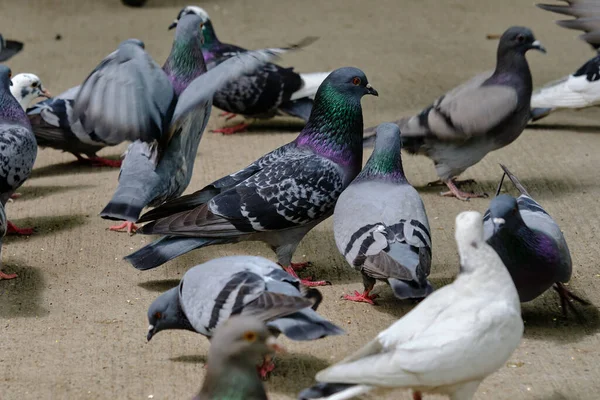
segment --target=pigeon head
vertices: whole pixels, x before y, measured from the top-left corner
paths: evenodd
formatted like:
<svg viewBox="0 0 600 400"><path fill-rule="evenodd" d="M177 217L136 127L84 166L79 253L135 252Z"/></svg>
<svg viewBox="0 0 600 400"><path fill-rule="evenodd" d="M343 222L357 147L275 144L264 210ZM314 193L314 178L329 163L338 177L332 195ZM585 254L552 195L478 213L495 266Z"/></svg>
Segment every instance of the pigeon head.
<svg viewBox="0 0 600 400"><path fill-rule="evenodd" d="M211 346L208 359L208 365L211 366L213 360L229 361L233 360L237 363L242 364L246 364L252 367L256 364L256 360L283 349L276 342L270 331L264 323L253 317L243 316L234 316L223 323L216 329L211 341Z"/></svg>
<svg viewBox="0 0 600 400"><path fill-rule="evenodd" d="M514 53L525 54L528 50L533 49L546 53L545 49L538 40L536 40L533 33L529 28L516 26L506 30L501 37L498 48L498 54Z"/></svg>
<svg viewBox="0 0 600 400"><path fill-rule="evenodd" d="M1 65L0 66L0 85L3 89L8 90L10 86L14 85L13 84L11 79L12 77L12 71L7 66Z"/></svg>
<svg viewBox="0 0 600 400"><path fill-rule="evenodd" d="M491 201L489 211L490 209L490 217L493 223L494 229L494 233L497 233L506 229L513 230L518 227L523 223L518 207L517 200L509 195L503 194L496 197Z"/></svg>
<svg viewBox="0 0 600 400"><path fill-rule="evenodd" d="M181 329L195 331L181 308L179 301L179 292L181 285L180 285L160 295L150 306L148 312L149 328L148 326L147 340L150 341L155 334L163 330L174 329Z"/></svg>
<svg viewBox="0 0 600 400"><path fill-rule="evenodd" d="M9 88L12 94L17 100L25 111L33 100L39 97L51 98L51 95L44 87L39 77L33 74L27 73L22 73L13 77L12 80L13 85Z"/></svg>
<svg viewBox="0 0 600 400"><path fill-rule="evenodd" d="M364 72L358 68L350 67L344 67L336 70L329 74L326 79L322 83L316 96L319 96L319 92L322 89L336 92L347 96L353 98L359 99L366 94L378 96L378 92L370 85Z"/></svg>
<svg viewBox="0 0 600 400"><path fill-rule="evenodd" d="M477 248L484 244L482 215L478 212L474 211L467 211L459 214L456 218L455 223L456 227L455 232L455 237L458 247L459 254L462 260L463 254L468 254L471 248Z"/></svg>
<svg viewBox="0 0 600 400"><path fill-rule="evenodd" d="M183 39L187 40L194 39L199 40L203 43L202 29L204 22L202 18L197 15L192 13L183 15L177 25L175 36L175 41Z"/></svg>
<svg viewBox="0 0 600 400"><path fill-rule="evenodd" d="M208 13L202 8L197 6L189 5L180 10L175 20L169 25L168 29L170 30L177 27L178 23L183 16L192 14L200 17L204 23L210 21Z"/></svg>
<svg viewBox="0 0 600 400"><path fill-rule="evenodd" d="M376 140L374 150L357 179L385 179L395 181L406 181L403 169L401 157L401 135L399 127L393 123L381 123L376 130Z"/></svg>

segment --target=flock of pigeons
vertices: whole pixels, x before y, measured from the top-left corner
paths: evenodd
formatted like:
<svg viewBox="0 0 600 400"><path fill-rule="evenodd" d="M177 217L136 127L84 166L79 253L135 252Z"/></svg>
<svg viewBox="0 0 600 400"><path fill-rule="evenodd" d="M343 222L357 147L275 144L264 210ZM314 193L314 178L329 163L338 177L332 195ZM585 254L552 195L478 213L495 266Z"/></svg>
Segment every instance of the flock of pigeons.
<svg viewBox="0 0 600 400"><path fill-rule="evenodd" d="M12 77L9 68L0 65L0 220L2 233L32 234L32 230L18 228L7 220L4 206L31 173L39 145L70 152L81 162L121 168L117 189L100 216L123 223L111 229L163 236L125 258L138 270L153 269L176 257L205 246L244 241L263 241L275 251L278 264L253 255L218 258L189 269L178 286L160 295L149 307L148 341L161 330L186 329L212 338L207 375L197 399L267 399L261 379L274 369L271 354L279 348L272 335L281 333L294 340L313 340L344 332L316 312L323 296L315 287L330 282L299 278L296 271L307 265L291 262L298 243L312 228L333 214L335 241L343 257L363 275L364 289L344 298L374 304L373 287L378 280L389 284L397 298L420 300L414 309L352 355L316 375L317 385L303 391L299 398L346 399L369 392L412 388L415 400L424 392L445 394L456 400L471 399L484 378L501 367L519 344L524 330L519 303L532 300L553 287L559 294L565 314L568 308L578 313L571 300L589 304L566 289L572 270L571 255L559 226L505 165L499 188L486 213L464 212L456 217L456 240L460 257L460 273L454 282L435 291L427 278L431 270L432 244L427 213L418 192L407 181L402 166L401 149L431 158L447 195L463 200L484 195L462 191L456 177L491 152L515 141L529 122L561 108L595 105L600 58L594 57L572 76L534 92L525 52L544 49L527 27L511 27L500 36L495 70L477 76L440 97L418 115L365 130L374 134L364 138L361 98L366 95L378 95L361 69L346 67L324 73L300 74L272 63L281 54L311 44L313 37L292 46L251 51L219 41L207 13L197 6L184 7L170 28L177 27L171 53L161 69L145 51L141 40L125 40L94 69L82 84L52 98L36 75L26 73ZM295 140L266 154L242 170L232 173L189 195L181 196L190 182L197 150L213 104L230 115L258 118L288 115L304 119L307 123ZM579 18L560 25L587 31L583 38L596 48L600 45L600 3L568 0L569 6L540 6ZM99 149L131 140L123 162L97 157ZM0 38L0 62L21 51L23 44ZM517 198L500 192L506 175L520 193ZM363 168L363 147L374 142L374 150ZM246 123L218 130L227 134L246 129ZM11 279L17 276L0 272L0 279ZM37 97L49 98L30 106Z"/></svg>

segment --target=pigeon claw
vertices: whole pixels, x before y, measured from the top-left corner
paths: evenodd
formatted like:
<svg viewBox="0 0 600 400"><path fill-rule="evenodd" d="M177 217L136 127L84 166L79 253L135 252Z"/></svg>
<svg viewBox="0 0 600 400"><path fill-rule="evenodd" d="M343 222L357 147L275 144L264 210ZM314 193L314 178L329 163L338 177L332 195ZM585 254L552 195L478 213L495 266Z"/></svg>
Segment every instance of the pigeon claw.
<svg viewBox="0 0 600 400"><path fill-rule="evenodd" d="M357 291L354 292L354 295L345 295L342 297L346 300L357 302L364 302L372 305L376 305L375 304L374 300L379 296L377 294L369 295L370 291L369 290L365 290L362 294Z"/></svg>
<svg viewBox="0 0 600 400"><path fill-rule="evenodd" d="M224 135L231 135L240 132L244 131L251 124L245 123L240 123L240 124L228 127L220 128L212 130L211 132L217 133L221 133Z"/></svg>
<svg viewBox="0 0 600 400"><path fill-rule="evenodd" d="M275 365L273 360L269 357L270 358L265 358L263 362L260 366L257 366L257 368L259 375L262 380L267 380L271 372L275 369Z"/></svg>
<svg viewBox="0 0 600 400"><path fill-rule="evenodd" d="M34 233L34 229L32 228L19 228L16 226L10 221L8 221L7 224L7 234L20 235L30 235Z"/></svg>
<svg viewBox="0 0 600 400"><path fill-rule="evenodd" d="M312 266L312 264L311 262L293 263L294 262L290 263L290 268L291 268L295 271L301 270L302 269L307 268Z"/></svg>
<svg viewBox="0 0 600 400"><path fill-rule="evenodd" d="M228 112L224 111L219 114L219 117L226 117L226 120L229 120L235 117L236 117L237 114L230 112Z"/></svg>
<svg viewBox="0 0 600 400"><path fill-rule="evenodd" d="M472 198L486 198L489 196L485 193L474 193L462 191L458 188L453 180L449 180L445 182L450 191L443 192L439 194L444 197L455 197L460 200L464 201L468 201Z"/></svg>
<svg viewBox="0 0 600 400"><path fill-rule="evenodd" d="M17 274L7 274L1 271L0 272L0 280L8 280L13 279L17 277Z"/></svg>
<svg viewBox="0 0 600 400"><path fill-rule="evenodd" d="M413 394L413 400L422 400L422 393L418 391L414 391Z"/></svg>
<svg viewBox="0 0 600 400"><path fill-rule="evenodd" d="M11 200L14 200L19 198L23 195L20 193L13 193L10 197Z"/></svg>
<svg viewBox="0 0 600 400"><path fill-rule="evenodd" d="M577 296L572 292L565 287L562 283L557 282L553 287L559 295L561 303L561 307L562 311L564 317L568 317L567 316L569 308L573 313L579 317L581 317L580 312L573 306L573 301L576 301L583 305L590 305L589 302Z"/></svg>
<svg viewBox="0 0 600 400"><path fill-rule="evenodd" d="M98 157L93 157L88 160L90 161L92 166L99 167L103 167L120 168L122 164L122 160L114 160Z"/></svg>
<svg viewBox="0 0 600 400"><path fill-rule="evenodd" d="M122 232L126 232L131 236L136 233L136 232L138 228L133 222L126 221L121 224L111 226L107 229L111 231Z"/></svg>
<svg viewBox="0 0 600 400"><path fill-rule="evenodd" d="M322 286L331 285L331 282L323 280L324 281L312 281L312 277L300 278L295 271L293 262L289 267L283 267L286 272L292 276L298 279L300 279L301 283L305 286L310 287Z"/></svg>

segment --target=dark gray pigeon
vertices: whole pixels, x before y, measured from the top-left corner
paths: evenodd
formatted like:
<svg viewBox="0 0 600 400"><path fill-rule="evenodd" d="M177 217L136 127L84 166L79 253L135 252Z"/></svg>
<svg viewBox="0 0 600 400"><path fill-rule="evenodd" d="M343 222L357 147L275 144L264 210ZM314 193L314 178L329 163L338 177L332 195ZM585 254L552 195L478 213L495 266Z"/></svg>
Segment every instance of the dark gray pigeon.
<svg viewBox="0 0 600 400"><path fill-rule="evenodd" d="M7 67L0 64L0 136L2 140L0 144L0 202L4 207L8 200L13 194L28 178L32 170L37 154L37 145L27 117L20 104L10 92L11 78L11 70ZM18 228L8 220L7 225L7 233L12 233L24 235L29 235L33 233L33 228Z"/></svg>
<svg viewBox="0 0 600 400"><path fill-rule="evenodd" d="M100 214L102 218L126 222L110 228L114 230L126 229L130 233L136 229L134 224L145 206L157 206L168 200L180 196L187 187L191 178L198 146L210 115L212 98L215 91L238 76L253 70L288 49L267 49L250 52L234 57L208 72L201 51L201 19L195 15L185 15L179 23L171 52L162 69L155 63L139 44L128 41L121 44L118 50L103 60L81 86L74 103L73 120L80 121L86 133L93 132L94 140L114 144L127 140L133 141L127 151L119 176L119 184L111 200Z"/></svg>
<svg viewBox="0 0 600 400"><path fill-rule="evenodd" d="M305 73L299 74L291 68L285 68L272 63L267 63L252 73L248 74L233 82L216 92L213 101L214 105L225 111L222 115L226 115L228 120L239 114L245 117L256 118L269 118L279 115L286 115L300 118L307 122L313 105L313 100L319 86L330 72ZM204 20L203 32L204 42L202 49L209 70L210 69L233 56L249 51L236 45L221 42L218 38L208 14L205 10L197 6L185 6L179 13L175 21L170 25L169 29L173 28L184 15L193 14L200 16ZM236 125L222 128L212 131L227 134L231 134L245 130L249 125L248 121ZM304 46L316 41L316 37L305 38Z"/></svg>
<svg viewBox="0 0 600 400"><path fill-rule="evenodd" d="M5 40L3 36L0 33L0 63L8 60L15 55L20 52L23 48L23 43L17 41L9 40Z"/></svg>
<svg viewBox="0 0 600 400"><path fill-rule="evenodd" d="M564 314L568 306L576 312L571 302L575 300L583 304L590 304L569 291L564 285L570 280L572 272L572 261L566 241L558 225L546 211L532 198L519 181L505 166L500 165L520 193L518 199L508 195L497 195L492 201L489 209L484 216L484 236L487 242L499 254L510 273L517 289L521 302L527 302L533 300L552 287L559 293Z"/></svg>
<svg viewBox="0 0 600 400"><path fill-rule="evenodd" d="M181 329L194 331L210 338L218 327L231 316L236 315L252 316L267 323L271 330L282 333L293 340L313 340L332 335L343 334L342 330L317 314L316 310L322 298L318 290L305 288L298 279L289 275L276 264L262 257L246 256L231 256L215 259L196 266L187 271L179 285L160 295L151 305L148 312L149 325L147 339L149 340L158 332L169 329ZM272 363L266 363L261 371L263 376L272 369Z"/></svg>
<svg viewBox="0 0 600 400"><path fill-rule="evenodd" d="M7 232L7 220L4 206L0 202L0 267L2 264L1 255L2 251L3 239ZM18 274L9 274L5 273L0 270L0 280L4 279L7 280L16 278Z"/></svg>
<svg viewBox="0 0 600 400"><path fill-rule="evenodd" d="M166 236L124 258L136 268L142 270L151 269L192 250L210 245L246 241L264 241L276 252L278 261L291 274L296 275L294 269L305 264L292 264L292 256L301 239L316 225L331 215L338 197L360 171L362 160L362 137L363 125L361 99L366 94L377 95L362 71L356 68L346 67L332 72L319 88L309 121L295 140L265 155L244 169L220 179L194 193L168 202L142 216L138 222L149 222L139 232L146 234L161 234ZM305 285L325 285L325 281L313 282L302 280Z"/></svg>
<svg viewBox="0 0 600 400"><path fill-rule="evenodd" d="M401 157L401 138L398 126L392 123L384 123L377 127L377 137L374 151L361 172L341 195L336 204L334 215L334 234L338 249L351 266L362 273L365 291L361 294L357 292L352 296L344 296L347 300L367 302L372 304L377 295L369 295L377 280L382 280L390 284L396 297L401 299L426 297L433 290L427 279L431 264L431 235L428 221L423 203L418 193L408 182L404 174Z"/></svg>
<svg viewBox="0 0 600 400"><path fill-rule="evenodd" d="M270 355L282 349L263 322L253 317L239 316L234 316L220 326L216 331L209 350L207 372L200 392L193 400L267 400L264 386L256 371L255 364L257 359L270 357Z"/></svg>
<svg viewBox="0 0 600 400"><path fill-rule="evenodd" d="M595 50L597 54L572 74L544 86L533 93L531 103L532 121L538 120L557 110L564 109L579 109L594 106L600 104L600 55L598 55L600 48L600 1L588 1L569 0L567 5L537 4L537 6L545 10L576 17L575 19L557 21L558 25L570 29L580 30L586 32L579 37L585 41Z"/></svg>
<svg viewBox="0 0 600 400"><path fill-rule="evenodd" d="M496 67L494 71L481 74L443 95L418 115L396 121L402 133L402 145L409 153L425 155L433 160L438 177L450 189L441 195L457 197L462 200L486 195L465 192L458 189L455 178L482 159L490 152L506 146L516 140L525 128L530 116L530 102L532 90L532 80L525 54L530 48L546 52L529 28L522 27L511 27L502 35L498 46Z"/></svg>

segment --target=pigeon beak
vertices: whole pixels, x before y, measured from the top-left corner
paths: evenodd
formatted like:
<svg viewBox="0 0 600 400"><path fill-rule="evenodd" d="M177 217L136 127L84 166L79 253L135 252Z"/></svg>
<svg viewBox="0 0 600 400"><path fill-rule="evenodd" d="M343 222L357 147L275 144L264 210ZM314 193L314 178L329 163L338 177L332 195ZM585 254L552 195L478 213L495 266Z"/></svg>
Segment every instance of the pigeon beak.
<svg viewBox="0 0 600 400"><path fill-rule="evenodd" d="M148 329L147 340L149 342L151 340L155 333L155 327L153 325L149 325Z"/></svg>
<svg viewBox="0 0 600 400"><path fill-rule="evenodd" d="M502 218L493 218L492 220L494 228L494 234L496 234L505 223L505 220Z"/></svg>
<svg viewBox="0 0 600 400"><path fill-rule="evenodd" d="M177 20L174 21L169 25L168 30L170 30L174 29L177 25Z"/></svg>
<svg viewBox="0 0 600 400"><path fill-rule="evenodd" d="M279 353L283 353L285 352L285 348L277 343L275 336L271 336L266 340L266 344L268 348L274 352Z"/></svg>
<svg viewBox="0 0 600 400"><path fill-rule="evenodd" d="M44 88L42 88L40 95L41 97L50 98L52 97L49 91Z"/></svg>
<svg viewBox="0 0 600 400"><path fill-rule="evenodd" d="M546 50L541 43L537 40L536 40L531 44L531 48L534 49L535 49L543 53L544 53L548 52Z"/></svg>
<svg viewBox="0 0 600 400"><path fill-rule="evenodd" d="M369 84L368 84L365 86L367 90L367 93L371 95L378 96L378 92Z"/></svg>

